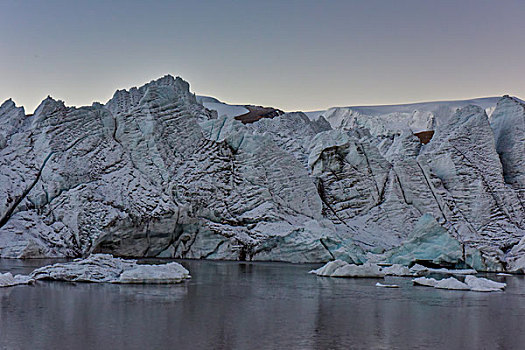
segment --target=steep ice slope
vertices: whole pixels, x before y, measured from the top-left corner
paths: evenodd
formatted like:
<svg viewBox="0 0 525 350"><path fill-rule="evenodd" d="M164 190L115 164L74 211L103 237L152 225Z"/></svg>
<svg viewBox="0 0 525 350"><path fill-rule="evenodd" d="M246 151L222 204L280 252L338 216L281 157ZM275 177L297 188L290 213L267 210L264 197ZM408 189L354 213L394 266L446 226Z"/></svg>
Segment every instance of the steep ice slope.
<svg viewBox="0 0 525 350"><path fill-rule="evenodd" d="M494 112L491 117L491 125L495 133L496 150L500 157L503 168L503 173L505 182L511 185L519 194L522 202L525 206L525 104L521 101L515 98L509 97L504 97L498 103Z"/></svg>
<svg viewBox="0 0 525 350"><path fill-rule="evenodd" d="M323 201L325 215L333 221L339 231L348 230L352 238L368 250L389 249L401 243L413 229L418 217L429 211L450 234L464 245L463 262L481 269L502 269L505 264L505 252L519 241L525 233L525 211L516 191L504 183L503 169L496 151L494 135L485 112L481 107L467 106L455 113L446 124L439 128L431 142L423 147L409 131L387 137L375 137L369 129L353 129L349 132L337 130L320 133L313 139L309 163L318 184L318 190Z"/></svg>
<svg viewBox="0 0 525 350"><path fill-rule="evenodd" d="M494 135L484 110L475 106L468 106L457 112L446 127L440 129L434 139L421 154L419 161L430 175L430 181L435 183L434 191L440 200L443 213L446 220L453 223L458 235L464 241L487 250L491 247L503 248L517 243L524 234L525 223L524 210L515 192L504 184L503 171L495 145Z"/></svg>
<svg viewBox="0 0 525 350"><path fill-rule="evenodd" d="M0 152L0 164L7 172L2 172L2 187L7 186L7 198L1 202L6 204L0 214L0 253L1 257L78 256L94 250L117 246L116 250L123 255L147 255L170 242L180 214L167 185L183 158L194 149L196 141L201 137L198 121L209 118L209 113L194 101L186 82L167 76L138 89L117 92L107 107L97 104L91 107L73 108L65 107L63 103L49 98L43 101L32 117L27 117L24 127L10 138L10 144Z"/></svg>
<svg viewBox="0 0 525 350"><path fill-rule="evenodd" d="M0 257L82 256L92 252L105 252L123 256L155 256L303 261L327 261L335 255L358 262L360 251L349 238L338 238L330 222L322 219L320 200L304 166L267 136L257 134L236 121L229 120L233 125L230 131L219 137L209 130L222 130L225 122L199 104L189 90L189 85L181 79L167 76L140 87L118 91L106 105L95 104L91 107L71 108L50 98L44 100L32 117L27 117L8 100L2 110L2 123L17 125L16 118L23 118L22 128L16 127L7 133L6 145L0 152L1 176Z"/></svg>

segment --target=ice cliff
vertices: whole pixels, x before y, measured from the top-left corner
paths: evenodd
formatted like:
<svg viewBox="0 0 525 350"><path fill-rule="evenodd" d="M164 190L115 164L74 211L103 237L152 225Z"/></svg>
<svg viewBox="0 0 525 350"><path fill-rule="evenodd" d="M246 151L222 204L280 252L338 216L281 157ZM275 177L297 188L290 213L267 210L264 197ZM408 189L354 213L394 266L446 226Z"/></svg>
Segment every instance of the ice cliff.
<svg viewBox="0 0 525 350"><path fill-rule="evenodd" d="M341 109L325 111L312 118L301 112L265 117L245 125L230 115L203 107L183 79L167 76L137 88L117 91L107 103L77 108L47 97L31 116L9 99L0 108L0 257L19 258L50 257L80 257L95 253L108 253L123 257L163 257L304 262L323 262L339 259L356 264L385 261L411 264L415 262L496 271L523 271L525 223L524 194L525 113L522 101L506 96L491 104L482 99L479 106L459 103L409 113L401 110L373 116ZM434 134L426 145L413 133L432 130Z"/></svg>

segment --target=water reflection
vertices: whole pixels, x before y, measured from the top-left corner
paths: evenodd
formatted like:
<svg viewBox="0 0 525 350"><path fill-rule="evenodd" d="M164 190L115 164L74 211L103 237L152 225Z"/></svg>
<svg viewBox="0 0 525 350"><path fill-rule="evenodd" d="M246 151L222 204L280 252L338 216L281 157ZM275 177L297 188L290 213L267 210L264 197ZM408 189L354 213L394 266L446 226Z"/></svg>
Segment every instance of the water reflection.
<svg viewBox="0 0 525 350"><path fill-rule="evenodd" d="M525 280L522 276L505 278L509 286L506 292L488 294L437 290L423 287L413 287L407 278L388 278L386 282L401 285L399 289L376 288L374 279L339 279L321 278L306 274L313 266L272 263L251 263L183 261L194 278L184 284L171 286L161 285L152 286L43 282L33 286L21 286L0 290L0 348L27 348L50 349L60 348L89 349L105 348L118 349L265 349L288 348L293 349L404 348L518 348L525 342ZM0 260L0 271L26 268L18 262L13 265Z"/></svg>

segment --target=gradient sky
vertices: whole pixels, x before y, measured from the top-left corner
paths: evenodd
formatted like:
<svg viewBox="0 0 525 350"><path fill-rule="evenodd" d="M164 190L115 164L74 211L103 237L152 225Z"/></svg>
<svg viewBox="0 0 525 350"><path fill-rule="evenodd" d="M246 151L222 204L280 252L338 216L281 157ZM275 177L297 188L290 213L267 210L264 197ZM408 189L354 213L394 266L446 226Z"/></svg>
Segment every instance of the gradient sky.
<svg viewBox="0 0 525 350"><path fill-rule="evenodd" d="M106 102L115 90L137 86L168 73L185 78L195 93L213 96L230 103L271 105L286 110L316 110L334 106L402 103L431 100L458 99L509 94L525 98L525 1L482 0L450 1L393 0L389 1L274 1L270 0L238 1L44 1L0 0L0 101L11 97L29 113L48 95L64 100L67 105L89 105L94 101Z"/></svg>

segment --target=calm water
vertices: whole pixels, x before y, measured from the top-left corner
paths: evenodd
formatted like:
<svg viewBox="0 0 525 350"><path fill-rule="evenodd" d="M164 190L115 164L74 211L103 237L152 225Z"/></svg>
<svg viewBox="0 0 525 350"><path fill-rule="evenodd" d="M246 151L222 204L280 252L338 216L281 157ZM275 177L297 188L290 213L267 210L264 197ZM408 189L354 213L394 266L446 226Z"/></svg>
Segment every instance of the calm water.
<svg viewBox="0 0 525 350"><path fill-rule="evenodd" d="M184 284L171 286L153 285L146 286L40 282L36 285L0 289L0 349L354 349L434 349L525 349L525 277L490 277L508 282L508 290L502 293L482 293L438 290L412 286L409 278L387 278L386 282L400 284L400 289L386 289L375 287L376 279L333 279L316 277L307 273L314 265L298 265L275 263L251 263L196 261L181 261L192 274L192 280ZM0 259L0 272L27 273L48 261L16 261Z"/></svg>

